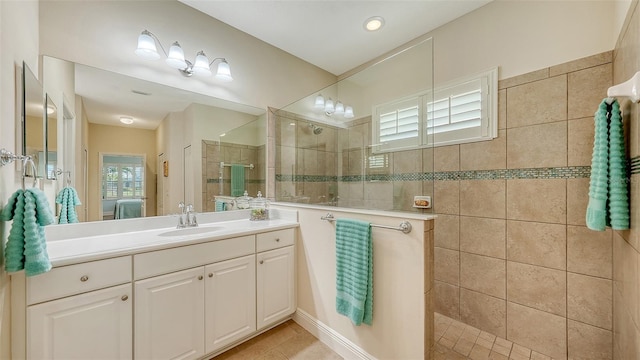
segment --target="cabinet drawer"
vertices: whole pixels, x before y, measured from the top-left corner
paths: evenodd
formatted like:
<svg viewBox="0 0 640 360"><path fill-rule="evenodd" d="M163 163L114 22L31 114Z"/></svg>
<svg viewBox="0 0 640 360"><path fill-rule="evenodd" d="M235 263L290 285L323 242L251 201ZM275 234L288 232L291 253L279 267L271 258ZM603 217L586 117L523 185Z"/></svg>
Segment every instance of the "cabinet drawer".
<svg viewBox="0 0 640 360"><path fill-rule="evenodd" d="M41 302L112 286L129 282L131 281L131 272L132 268L130 255L116 258L59 267L54 268L45 274L27 278L27 302L29 305Z"/></svg>
<svg viewBox="0 0 640 360"><path fill-rule="evenodd" d="M137 280L212 263L255 253L255 235L247 236L198 244L134 255L134 279Z"/></svg>
<svg viewBox="0 0 640 360"><path fill-rule="evenodd" d="M279 248L290 245L294 245L295 229L286 229L264 233L257 234L256 247L256 251L259 252Z"/></svg>

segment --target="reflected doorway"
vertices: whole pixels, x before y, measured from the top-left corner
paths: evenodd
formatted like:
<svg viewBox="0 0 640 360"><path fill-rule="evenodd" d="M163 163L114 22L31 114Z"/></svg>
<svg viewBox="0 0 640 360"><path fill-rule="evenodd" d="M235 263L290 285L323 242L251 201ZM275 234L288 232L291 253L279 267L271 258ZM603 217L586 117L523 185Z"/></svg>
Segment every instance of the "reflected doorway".
<svg viewBox="0 0 640 360"><path fill-rule="evenodd" d="M145 166L146 160L144 154L112 154L100 153L101 175L101 194L100 219L105 220L120 219L141 217L145 217L145 202L146 198L145 179Z"/></svg>

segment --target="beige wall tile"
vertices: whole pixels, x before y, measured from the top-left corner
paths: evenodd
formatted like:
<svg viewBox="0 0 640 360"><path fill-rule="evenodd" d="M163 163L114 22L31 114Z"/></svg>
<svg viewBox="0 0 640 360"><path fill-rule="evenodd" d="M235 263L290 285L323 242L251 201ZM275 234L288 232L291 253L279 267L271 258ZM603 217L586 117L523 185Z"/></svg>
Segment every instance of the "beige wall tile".
<svg viewBox="0 0 640 360"><path fill-rule="evenodd" d="M500 337L506 337L506 301L502 299L497 298L477 292L465 289L460 289L460 320L467 324L475 327L479 329Z"/></svg>
<svg viewBox="0 0 640 360"><path fill-rule="evenodd" d="M612 63L606 64L574 72L568 74L568 119L574 119L586 117L591 117L596 110L603 98L607 97L607 90L612 84L613 70Z"/></svg>
<svg viewBox="0 0 640 360"><path fill-rule="evenodd" d="M438 214L438 217L434 224L435 241L435 245L439 247L455 250L459 250L460 246L460 223L458 215L450 215Z"/></svg>
<svg viewBox="0 0 640 360"><path fill-rule="evenodd" d="M492 140L463 144L460 145L460 170L481 170L502 169L506 168L506 130L498 130L498 137Z"/></svg>
<svg viewBox="0 0 640 360"><path fill-rule="evenodd" d="M568 355L569 359L591 360L608 360L613 358L613 347L612 332L575 321L569 319L568 324Z"/></svg>
<svg viewBox="0 0 640 360"><path fill-rule="evenodd" d="M498 91L498 129L503 129L507 128L507 110L506 112L507 96L506 98L507 91L506 89L502 89Z"/></svg>
<svg viewBox="0 0 640 360"><path fill-rule="evenodd" d="M504 299L506 295L506 291L505 260L472 254L460 252L460 286L469 289Z"/></svg>
<svg viewBox="0 0 640 360"><path fill-rule="evenodd" d="M434 212L440 214L453 214L458 215L460 212L460 206L459 202L460 196L460 182L456 180L452 181L434 181L434 198L432 199Z"/></svg>
<svg viewBox="0 0 640 360"><path fill-rule="evenodd" d="M568 121L568 166L590 166L591 164L594 136L594 121L592 117L590 118L585 118Z"/></svg>
<svg viewBox="0 0 640 360"><path fill-rule="evenodd" d="M549 68L545 68L540 70L534 71L520 75L505 79L499 81L498 89L503 89L520 85L528 83L534 82L545 79L549 77Z"/></svg>
<svg viewBox="0 0 640 360"><path fill-rule="evenodd" d="M612 325L613 289L611 280L571 273L567 273L567 317L571 319L602 328L612 330Z"/></svg>
<svg viewBox="0 0 640 360"><path fill-rule="evenodd" d="M423 194L423 185L422 181L392 181L393 201L393 206L392 210L399 210L404 211L411 212L415 210L413 207L414 201L413 203L414 196Z"/></svg>
<svg viewBox="0 0 640 360"><path fill-rule="evenodd" d="M460 254L458 251L450 250L436 247L434 250L434 276L435 280L443 281L450 284L459 285Z"/></svg>
<svg viewBox="0 0 640 360"><path fill-rule="evenodd" d="M410 173L422 172L422 159L423 149L418 149L416 150L403 151L395 152L393 155L394 159L393 164L393 174Z"/></svg>
<svg viewBox="0 0 640 360"><path fill-rule="evenodd" d="M561 224L554 224L518 221L509 220L507 223L507 259L523 263L548 267L561 270L566 270L566 226Z"/></svg>
<svg viewBox="0 0 640 360"><path fill-rule="evenodd" d="M507 168L511 169L567 166L567 123L563 121L551 123L514 128L507 129Z"/></svg>
<svg viewBox="0 0 640 360"><path fill-rule="evenodd" d="M575 179L567 179L567 224L572 225L586 226L586 210L588 203L589 178L579 178Z"/></svg>
<svg viewBox="0 0 640 360"><path fill-rule="evenodd" d="M543 311L552 313L561 316L565 316L567 299L566 296L566 272L537 266L507 261L507 299L508 301L532 307Z"/></svg>
<svg viewBox="0 0 640 360"><path fill-rule="evenodd" d="M516 179L512 180L507 180L507 219L544 222L562 224L566 223L566 179Z"/></svg>
<svg viewBox="0 0 640 360"><path fill-rule="evenodd" d="M623 242L623 250L621 258L622 273L623 275L621 279L622 285L622 293L624 301L624 306L636 324L638 323L638 310L640 299L640 293L638 287L640 286L639 263L639 253L626 242Z"/></svg>
<svg viewBox="0 0 640 360"><path fill-rule="evenodd" d="M444 282L436 281L434 283L434 293L435 311L450 318L458 320L460 319L460 311L459 294L460 290L459 286L453 285Z"/></svg>
<svg viewBox="0 0 640 360"><path fill-rule="evenodd" d="M567 340L566 333L566 318L510 302L507 302L507 339L536 351L550 356L556 359L566 359Z"/></svg>
<svg viewBox="0 0 640 360"><path fill-rule="evenodd" d="M449 146L445 146L439 147L434 148L434 172L453 171L458 171L460 168L460 153L459 149L460 145L453 145Z"/></svg>
<svg viewBox="0 0 640 360"><path fill-rule="evenodd" d="M434 148L432 147L428 147L430 148L426 148L422 149L422 171L426 173L429 173L434 171Z"/></svg>
<svg viewBox="0 0 640 360"><path fill-rule="evenodd" d="M474 217L460 217L460 250L471 253L505 259L506 220Z"/></svg>
<svg viewBox="0 0 640 360"><path fill-rule="evenodd" d="M507 89L507 127L511 128L566 120L567 110L567 79L566 75L563 75L528 83L513 87Z"/></svg>
<svg viewBox="0 0 640 360"><path fill-rule="evenodd" d="M585 227L573 226L568 226L567 231L567 270L572 272L611 279L612 277L612 239L611 230L607 230L603 232L592 231Z"/></svg>
<svg viewBox="0 0 640 360"><path fill-rule="evenodd" d="M576 60L557 65L550 67L549 72L549 76L555 76L567 73L585 69L596 66L612 62L612 51L608 51L601 53L590 56Z"/></svg>
<svg viewBox="0 0 640 360"><path fill-rule="evenodd" d="M460 183L460 215L476 216L501 219L505 218L505 196L506 180L462 180Z"/></svg>

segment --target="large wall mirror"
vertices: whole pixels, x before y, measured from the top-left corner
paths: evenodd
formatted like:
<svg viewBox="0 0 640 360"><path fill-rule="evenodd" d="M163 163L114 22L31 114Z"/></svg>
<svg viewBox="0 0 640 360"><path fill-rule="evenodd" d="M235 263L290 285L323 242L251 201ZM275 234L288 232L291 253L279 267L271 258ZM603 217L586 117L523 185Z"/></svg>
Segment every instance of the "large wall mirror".
<svg viewBox="0 0 640 360"><path fill-rule="evenodd" d="M22 133L22 154L31 156L35 160L45 152L45 129L43 97L43 88L41 84L28 66L23 62L22 76L23 102L21 125ZM42 176L43 172L39 171L38 176Z"/></svg>
<svg viewBox="0 0 640 360"><path fill-rule="evenodd" d="M167 215L179 212L178 202L192 203L197 211L215 211L215 195L229 195L230 170L224 166L221 172L220 163L237 163L252 162L256 166L245 174L245 187L252 192L261 189L264 194L266 121L265 110L171 87L80 64L64 62L66 67L72 66L72 74L60 88L73 88L74 94L65 93L64 97L72 101L75 114L73 132L66 126L56 126L64 139L75 143L76 154L72 177L77 191L85 209L78 209L82 221L114 220L118 203L143 207L140 211L136 210L124 212L144 216ZM141 157L145 159L141 166L133 166L126 161L111 161L115 159ZM63 148L58 143L57 156L65 158L65 171L72 171ZM42 75L46 82L48 78L46 72Z"/></svg>

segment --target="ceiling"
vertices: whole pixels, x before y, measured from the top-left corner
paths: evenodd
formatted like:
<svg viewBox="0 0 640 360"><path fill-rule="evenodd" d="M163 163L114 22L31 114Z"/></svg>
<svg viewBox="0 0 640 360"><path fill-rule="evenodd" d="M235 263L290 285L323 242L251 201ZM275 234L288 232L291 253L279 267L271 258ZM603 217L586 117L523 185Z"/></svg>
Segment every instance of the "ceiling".
<svg viewBox="0 0 640 360"><path fill-rule="evenodd" d="M346 1L324 0L281 0L277 1L267 0L240 1L218 0L178 0L181 2L291 54L336 75L340 75L422 35L427 33L492 1L493 0L448 0L378 1L356 0ZM376 32L369 32L364 29L364 21L373 16L382 16L385 20L384 28Z"/></svg>

